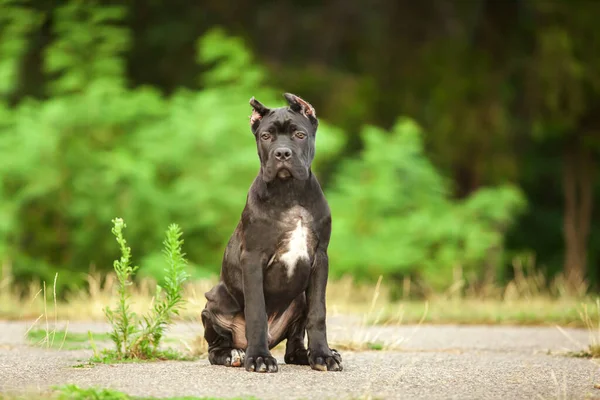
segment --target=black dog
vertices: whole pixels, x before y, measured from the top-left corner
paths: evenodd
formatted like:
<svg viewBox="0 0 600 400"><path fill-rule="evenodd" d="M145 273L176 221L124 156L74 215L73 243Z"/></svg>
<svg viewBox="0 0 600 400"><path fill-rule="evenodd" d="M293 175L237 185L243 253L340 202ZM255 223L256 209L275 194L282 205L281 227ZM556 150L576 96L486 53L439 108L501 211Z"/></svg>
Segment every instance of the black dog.
<svg viewBox="0 0 600 400"><path fill-rule="evenodd" d="M209 348L209 363L237 367L244 365L247 371L274 372L278 370L276 359L271 356L270 349L286 338L285 362L289 364L309 365L315 370L342 371L341 357L337 351L329 348L326 333L326 314L325 295L328 276L328 257L327 252L331 230L330 210L320 186L310 167L315 154L315 140L318 123L314 108L304 100L292 94L285 94L289 107L269 109L253 98L249 101L253 109L250 119L251 129L255 137L260 161L260 171L251 186L240 221L227 246L223 257L220 282L206 294L207 304L201 315ZM304 344L305 330L308 335L308 351Z"/></svg>

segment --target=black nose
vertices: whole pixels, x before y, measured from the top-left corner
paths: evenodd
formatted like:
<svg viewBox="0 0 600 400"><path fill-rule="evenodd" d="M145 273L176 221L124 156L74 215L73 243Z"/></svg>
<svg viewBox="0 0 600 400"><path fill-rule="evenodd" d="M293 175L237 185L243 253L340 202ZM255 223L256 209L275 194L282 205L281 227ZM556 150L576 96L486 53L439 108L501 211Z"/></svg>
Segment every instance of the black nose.
<svg viewBox="0 0 600 400"><path fill-rule="evenodd" d="M290 159L292 155L292 151L288 148L279 148L275 150L274 155L277 160L282 161L286 161Z"/></svg>

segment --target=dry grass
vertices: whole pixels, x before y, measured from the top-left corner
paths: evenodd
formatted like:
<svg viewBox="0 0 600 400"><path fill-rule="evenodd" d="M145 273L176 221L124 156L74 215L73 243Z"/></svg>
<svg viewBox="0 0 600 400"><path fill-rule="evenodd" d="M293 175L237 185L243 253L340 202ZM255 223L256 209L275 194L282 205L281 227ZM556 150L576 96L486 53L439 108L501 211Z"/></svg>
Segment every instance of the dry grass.
<svg viewBox="0 0 600 400"><path fill-rule="evenodd" d="M112 273L102 275L98 273L90 273L87 277L88 290L83 290L68 294L65 300L48 299L46 295L45 284L32 283L25 289L14 287L10 269L5 266L0 281L0 318L8 319L35 320L47 318L49 304L54 303L53 316L60 320L85 320L104 321L106 317L103 310L106 306L114 304L116 285L116 276ZM188 303L186 309L182 313L182 317L195 318L205 303L204 293L210 289L216 281L210 280L205 280L188 283L184 287L184 297ZM130 288L132 302L131 309L138 314L143 314L153 305L156 288L156 282L151 279L142 279Z"/></svg>
<svg viewBox="0 0 600 400"><path fill-rule="evenodd" d="M35 345L42 347L49 348L57 347L61 350L64 345L68 332L68 320L63 331L58 333L58 311L56 289L58 274L56 274L54 278L52 289L52 300L48 301L48 292L45 281L43 282L42 289L38 290L33 297L32 302L35 302L39 296L43 309L26 332L25 336L35 339ZM52 325L50 325L48 307L49 302L52 307L52 314L53 318ZM43 328L32 329L41 321ZM57 339L57 332L59 336ZM62 340L60 339L62 333Z"/></svg>
<svg viewBox="0 0 600 400"><path fill-rule="evenodd" d="M581 305L594 306L593 298L585 295L586 288L582 287L574 293L566 290L565 280L560 277L548 283L543 275L532 268L515 262L515 278L504 287L472 284L458 269L453 284L443 293L420 290L429 294L422 300L412 299L416 285L409 281L404 283L404 292L401 300L393 300L388 286L380 280L377 284L357 283L348 277L329 282L327 297L328 316L353 315L364 325L430 323L441 324L495 324L556 325L576 327L586 327L587 323L580 314ZM50 322L61 320L105 320L103 309L114 301L115 278L113 274L103 276L98 273L89 273L87 280L89 289L69 294L65 300L57 301L55 295L44 285L31 284L26 290L14 287L9 265L4 264L0 281L0 318L33 320L45 326L48 333L47 341L52 341L54 337ZM216 279L190 282L184 286L184 297L187 303L181 314L182 320L199 321L199 314L205 303L204 293L215 284ZM132 311L142 315L153 304L156 282L150 279L143 279L131 288L132 298ZM377 343L379 338L361 338L356 342L367 343Z"/></svg>
<svg viewBox="0 0 600 400"><path fill-rule="evenodd" d="M392 307L390 302L384 298L382 302L382 291L386 292L382 287L382 277L380 277L377 282L374 289L371 289L371 298L366 301L359 303L369 306L368 310L362 314L359 322L354 326L352 326L352 333L349 338L342 340L330 340L331 347L340 350L361 351L372 350L400 350L403 343L409 338L402 338L391 341L385 338L378 330L370 329L373 324L381 324L385 325L389 324L398 325L402 323L402 318L384 323L381 321L385 307ZM354 288L347 283L345 283L346 292L352 292ZM425 309L423 315L416 325L420 325L423 321L427 313L427 309ZM350 299L346 299L346 305ZM358 292L363 293L359 288ZM337 314L334 311L333 315Z"/></svg>
<svg viewBox="0 0 600 400"><path fill-rule="evenodd" d="M595 305L595 310L590 312L588 306L584 305L582 310L580 313L581 318L585 325L588 331L589 337L589 345L587 350L590 356L594 358L600 358L600 299L597 299Z"/></svg>
<svg viewBox="0 0 600 400"><path fill-rule="evenodd" d="M517 260L513 263L514 277L505 287L492 284L482 285L470 280L463 275L461 270L457 269L453 284L445 291L438 293L429 291L426 300L408 300L386 304L379 320L383 323L392 323L400 321L407 323L419 322L441 324L549 325L548 326L586 327L586 323L580 315L581 304L592 306L594 302L592 296L587 295L587 285L583 284L574 290L569 288L563 276L559 275L550 282L545 276L534 268L534 261L529 259L524 262ZM429 311L424 315L425 310Z"/></svg>
<svg viewBox="0 0 600 400"><path fill-rule="evenodd" d="M574 357L593 358L600 358L600 300L598 297L595 303L591 305L583 303L579 310L580 319L584 326L588 332L588 344L580 343L572 338L565 330L560 327L557 328L570 340L581 349L580 351L568 353Z"/></svg>

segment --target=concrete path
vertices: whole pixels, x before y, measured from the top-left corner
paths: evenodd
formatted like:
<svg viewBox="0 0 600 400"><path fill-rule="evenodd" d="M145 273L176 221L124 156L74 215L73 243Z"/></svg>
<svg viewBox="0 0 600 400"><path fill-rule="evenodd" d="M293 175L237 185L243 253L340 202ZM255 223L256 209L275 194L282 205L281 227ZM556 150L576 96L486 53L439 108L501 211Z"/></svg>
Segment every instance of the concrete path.
<svg viewBox="0 0 600 400"><path fill-rule="evenodd" d="M563 333L556 328L538 327L430 326L365 327L349 317L337 317L329 319L330 340L341 344L361 341L382 342L394 350L356 352L342 351L344 371L337 373L314 372L308 368L283 364L283 354L277 350L275 354L281 364L278 374L247 373L243 369L212 366L205 360L189 362L166 362L111 365L98 365L92 368L72 368L91 357L91 350L60 351L37 348L26 344L24 333L29 325L25 322L0 322L0 393L27 390L43 390L53 385L71 383L83 386L109 387L135 395L160 397L175 396L255 397L262 399L354 399L359 398L414 399L567 399L600 398L600 390L593 386L600 381L600 368L596 361L565 356L566 351L579 350L588 343L587 331L570 329ZM189 342L203 331L200 324L179 322L170 332L169 339ZM69 332L108 331L107 325L99 323L70 323Z"/></svg>

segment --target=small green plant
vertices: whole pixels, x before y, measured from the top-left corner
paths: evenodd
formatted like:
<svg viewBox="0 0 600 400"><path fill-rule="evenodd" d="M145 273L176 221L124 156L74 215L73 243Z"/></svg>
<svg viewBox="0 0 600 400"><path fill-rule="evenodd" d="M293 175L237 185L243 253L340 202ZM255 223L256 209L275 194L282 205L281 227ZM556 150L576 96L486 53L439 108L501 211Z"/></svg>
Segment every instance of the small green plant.
<svg viewBox="0 0 600 400"><path fill-rule="evenodd" d="M132 283L132 275L136 272L139 267L135 266L131 266L131 250L128 246L123 234L123 230L126 226L122 218L117 218L112 220L113 224L112 232L115 236L121 252L121 256L119 260L115 260L113 265L118 279L118 305L114 310L107 307L105 309L106 316L113 328L111 337L115 345L116 354L117 358L125 357L130 349L131 337L137 333L135 322L136 314L130 311L129 301L130 297L127 289Z"/></svg>
<svg viewBox="0 0 600 400"><path fill-rule="evenodd" d="M132 285L132 277L139 268L131 264L131 250L128 246L123 234L123 230L126 226L122 218L117 218L113 221L113 232L120 247L121 257L113 263L117 277L118 285L118 305L113 309L106 307L105 313L113 329L110 336L115 345L114 351L104 351L100 357L95 351L94 360L104 362L117 360L138 359L181 359L182 355L173 351L160 351L159 346L166 329L172 322L173 317L178 314L184 303L183 295L183 284L189 276L186 270L187 262L182 251L183 240L181 239L182 233L178 225L172 223L167 229L163 252L166 262L164 281L162 287L158 284L154 304L149 313L140 319L135 313L130 310L130 294L127 288Z"/></svg>
<svg viewBox="0 0 600 400"><path fill-rule="evenodd" d="M72 368L78 369L93 368L97 365L92 362L88 361L87 362L78 364L72 366Z"/></svg>
<svg viewBox="0 0 600 400"><path fill-rule="evenodd" d="M136 352L140 352L145 355L157 350L160 342L168 325L172 322L172 317L179 314L179 308L184 304L182 285L188 277L186 270L187 263L181 249L183 242L181 238L182 233L179 227L175 224L171 224L168 229L164 243L164 253L167 264L166 273L164 279L164 287L157 285L157 290L156 299L151 313L143 318L142 331L131 348Z"/></svg>
<svg viewBox="0 0 600 400"><path fill-rule="evenodd" d="M95 340L91 331L88 331L88 336L90 345L93 351L93 358L99 358L100 356L96 345Z"/></svg>

